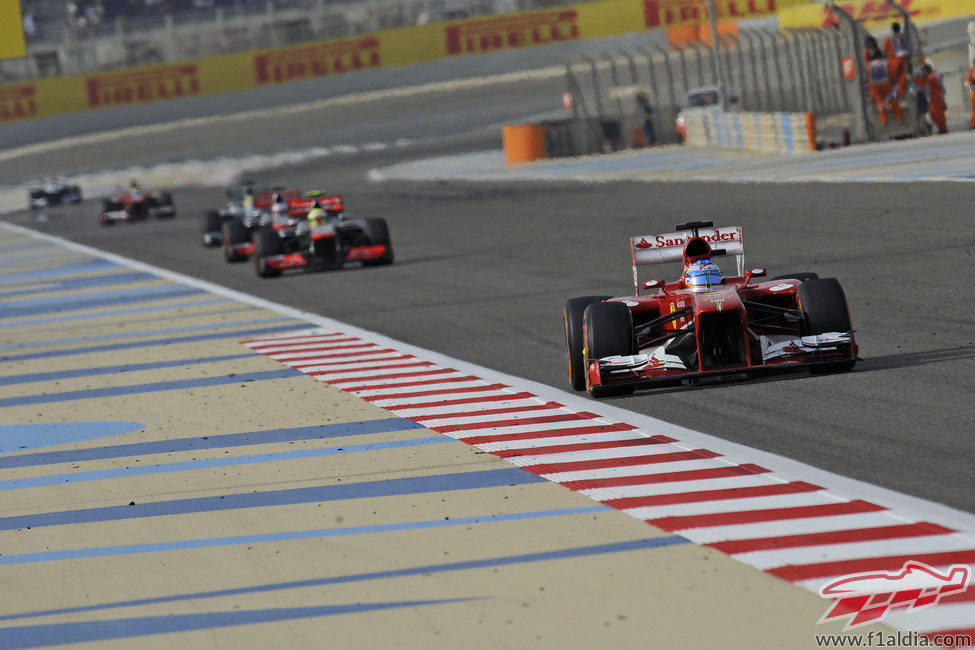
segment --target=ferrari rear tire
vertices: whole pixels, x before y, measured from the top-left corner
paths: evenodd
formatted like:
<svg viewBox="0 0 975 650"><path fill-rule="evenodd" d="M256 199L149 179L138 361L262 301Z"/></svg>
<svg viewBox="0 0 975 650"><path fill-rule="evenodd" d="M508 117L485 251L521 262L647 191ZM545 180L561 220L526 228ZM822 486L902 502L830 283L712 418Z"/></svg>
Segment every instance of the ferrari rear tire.
<svg viewBox="0 0 975 650"><path fill-rule="evenodd" d="M236 252L235 245L247 242L247 231L240 219L234 218L227 218L220 224L220 228L222 235L222 248L225 260L230 263L246 261L247 257Z"/></svg>
<svg viewBox="0 0 975 650"><path fill-rule="evenodd" d="M201 244L205 247L213 247L218 245L218 242L207 238L207 234L221 231L220 217L218 211L209 211L200 217L200 234Z"/></svg>
<svg viewBox="0 0 975 650"><path fill-rule="evenodd" d="M807 282L811 280L815 280L819 278L818 274L814 272L795 272L788 274L782 275L771 278L771 281L790 279L795 279L803 282Z"/></svg>
<svg viewBox="0 0 975 650"><path fill-rule="evenodd" d="M632 318L628 305L618 302L599 302L588 305L584 313L584 324L586 355L586 367L591 360L614 356L622 356L633 355L635 346ZM587 386L590 396L597 397L632 394L634 390L634 386Z"/></svg>
<svg viewBox="0 0 975 650"><path fill-rule="evenodd" d="M272 229L262 229L254 233L254 253L253 255L256 274L262 278L276 277L281 275L281 269L276 269L269 266L267 262L268 257L282 254L282 243L278 234Z"/></svg>
<svg viewBox="0 0 975 650"><path fill-rule="evenodd" d="M365 218L363 221L364 229L370 245L384 245L386 248L386 253L381 257L375 260L364 261L362 266L375 266L392 264L394 260L394 255L387 223L384 218Z"/></svg>
<svg viewBox="0 0 975 650"><path fill-rule="evenodd" d="M797 292L800 310L804 316L800 326L801 335L813 335L831 332L848 332L852 330L852 326L845 294L839 282L834 278L808 280L800 285ZM814 372L828 372L849 370L854 367L856 359L850 359L814 367Z"/></svg>
<svg viewBox="0 0 975 650"><path fill-rule="evenodd" d="M585 296L570 299L566 302L563 311L568 367L568 374L569 382L574 390L581 391L586 389L584 324L583 319L586 308L591 304L601 302L610 298L612 296Z"/></svg>

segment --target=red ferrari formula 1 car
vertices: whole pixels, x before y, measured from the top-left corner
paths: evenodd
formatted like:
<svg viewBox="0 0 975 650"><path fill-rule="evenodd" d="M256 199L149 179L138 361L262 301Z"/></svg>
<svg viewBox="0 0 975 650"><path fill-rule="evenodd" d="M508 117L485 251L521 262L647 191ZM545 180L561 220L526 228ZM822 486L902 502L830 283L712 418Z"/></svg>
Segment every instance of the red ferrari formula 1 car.
<svg viewBox="0 0 975 650"><path fill-rule="evenodd" d="M99 218L101 224L107 226L122 222L144 220L150 217L165 218L176 217L176 212L171 195L167 192L149 191L144 189L136 183L132 183L127 188L118 190L114 196L104 200L102 213Z"/></svg>
<svg viewBox="0 0 975 650"><path fill-rule="evenodd" d="M387 223L381 218L348 219L344 213L344 204L341 195L329 195L319 192L311 192L304 198L296 198L282 202L280 198L270 207L272 227L259 229L253 233L253 258L257 275L263 278L279 276L286 269L320 270L341 268L346 262L359 262L364 266L375 266L393 263L393 251Z"/></svg>
<svg viewBox="0 0 975 650"><path fill-rule="evenodd" d="M858 356L845 295L837 279L821 279L814 273L796 273L757 283L754 279L766 276L764 267L745 270L741 227L713 228L713 222L694 222L676 226L678 232L630 238L635 295L629 297L587 296L567 300L564 315L570 382L575 390L587 390L592 397L629 394L637 388L699 383L711 378L750 377L762 373L808 368L814 372L851 370ZM640 265L682 261L683 271L678 281L651 280L640 283L637 270ZM726 255L736 255L739 275L725 278L711 258ZM640 290L656 290L648 295L640 295Z"/></svg>

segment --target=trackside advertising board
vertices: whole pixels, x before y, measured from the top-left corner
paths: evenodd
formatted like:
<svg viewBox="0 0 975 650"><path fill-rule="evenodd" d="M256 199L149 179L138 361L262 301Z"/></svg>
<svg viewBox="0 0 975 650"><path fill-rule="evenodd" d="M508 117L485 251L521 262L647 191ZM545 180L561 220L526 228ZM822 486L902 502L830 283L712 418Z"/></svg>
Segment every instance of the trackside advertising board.
<svg viewBox="0 0 975 650"><path fill-rule="evenodd" d="M344 39L316 42L283 48L225 54L197 60L4 85L0 86L0 124L90 109L155 102L187 96L212 94L368 69L536 46L565 41L610 37L635 32L700 24L707 20L706 0L605 0L583 4L386 30ZM784 7L805 4L805 0L715 0L720 19L731 21L772 15ZM17 21L0 20L0 31L21 26L17 0L10 5L18 9ZM12 0L0 0L4 8Z"/></svg>
<svg viewBox="0 0 975 650"><path fill-rule="evenodd" d="M909 11L912 21L922 23L966 16L970 15L975 16L975 3L971 0L900 0L900 4ZM796 4L779 10L779 22L781 28L815 28L836 26L840 21L825 4ZM875 29L888 26L893 22L902 20L902 16L883 0L840 0L836 3L868 29Z"/></svg>
<svg viewBox="0 0 975 650"><path fill-rule="evenodd" d="M26 48L25 37L19 0L0 0L0 60L14 58L21 58L26 56Z"/></svg>

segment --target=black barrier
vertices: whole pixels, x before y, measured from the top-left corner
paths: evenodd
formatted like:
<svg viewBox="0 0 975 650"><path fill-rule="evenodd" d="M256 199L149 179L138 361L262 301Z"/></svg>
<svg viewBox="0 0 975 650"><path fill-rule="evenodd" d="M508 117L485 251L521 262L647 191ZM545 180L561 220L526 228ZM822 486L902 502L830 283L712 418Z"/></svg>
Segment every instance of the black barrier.
<svg viewBox="0 0 975 650"><path fill-rule="evenodd" d="M622 147L623 139L622 141L621 127L620 122L613 120L600 120L599 122L603 137L602 150L605 152L612 152L619 151Z"/></svg>
<svg viewBox="0 0 975 650"><path fill-rule="evenodd" d="M571 128L572 119L565 119L563 120L555 120L543 121L542 123L545 128L545 147L548 158L570 157L576 155L572 139Z"/></svg>
<svg viewBox="0 0 975 650"><path fill-rule="evenodd" d="M576 118L570 119L542 121L545 128L545 144L547 156L553 158L581 156L620 150L623 146L622 129L620 121L594 118Z"/></svg>

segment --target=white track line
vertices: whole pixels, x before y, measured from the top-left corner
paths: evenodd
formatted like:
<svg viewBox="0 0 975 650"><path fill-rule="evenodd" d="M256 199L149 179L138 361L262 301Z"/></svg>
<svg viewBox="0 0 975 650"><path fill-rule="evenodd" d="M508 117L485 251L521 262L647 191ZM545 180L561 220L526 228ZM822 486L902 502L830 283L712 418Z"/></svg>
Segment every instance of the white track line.
<svg viewBox="0 0 975 650"><path fill-rule="evenodd" d="M0 151L0 162L87 145L108 143L151 134L167 133L208 126L218 123L239 122L257 119L273 119L332 107L351 106L373 101L385 101L424 94L478 88L507 83L558 78L565 74L564 67L554 66L533 70L521 71L379 90L358 92L340 96L264 109L259 109L145 125L134 126L33 144ZM370 150L389 147L387 143L367 143L363 148ZM339 152L341 145L332 148ZM401 146L399 141L392 146Z"/></svg>
<svg viewBox="0 0 975 650"><path fill-rule="evenodd" d="M975 551L975 516L948 507L819 470L814 467L531 382L506 375L402 343L383 336L176 273L7 224L0 225L7 230L56 243L188 285L326 328L327 334L312 330L247 342L248 347L288 360L335 344L342 336L417 357L432 366L411 366L405 374L394 364L378 363L380 370L322 373L315 378L342 386L378 386L376 394L392 400L407 382L424 389L431 378L449 400L454 394L445 378L458 378L469 384L471 377L533 393L541 409L493 413L478 407L450 406L446 412L454 417L436 418L431 406L398 411L424 411L414 417L429 420L427 427L476 445L517 443L508 449L522 449L539 440L562 439L575 447L591 444L593 428L623 424L639 427L625 435L664 436L659 444L612 447L589 456L573 455L559 463L544 457L534 464L516 463L529 471L552 478L576 480L570 487L642 519L655 520L666 517L704 516L707 523L694 523L687 534L691 540L697 527L711 540L718 532L710 523L728 518L775 516L765 526L788 537L814 531L826 539L796 540L781 549L767 546L767 540L728 547L731 557L776 575L792 576L795 583L815 591L822 582L793 578L830 570L838 561L843 568L893 557L916 555L943 558L956 551L969 558ZM909 524L916 521L950 527L952 531L916 525L863 532L859 510L851 510L847 521L807 515L798 519L780 518L782 510L818 505L817 512L855 506L855 498L889 509L883 513ZM906 629L957 629L968 625L968 606L954 606L955 617L940 610L935 619L919 612L899 623ZM687 469L686 461L714 461L699 469ZM430 376L426 367L444 368L443 377ZM622 475L597 473L607 469L624 468Z"/></svg>

